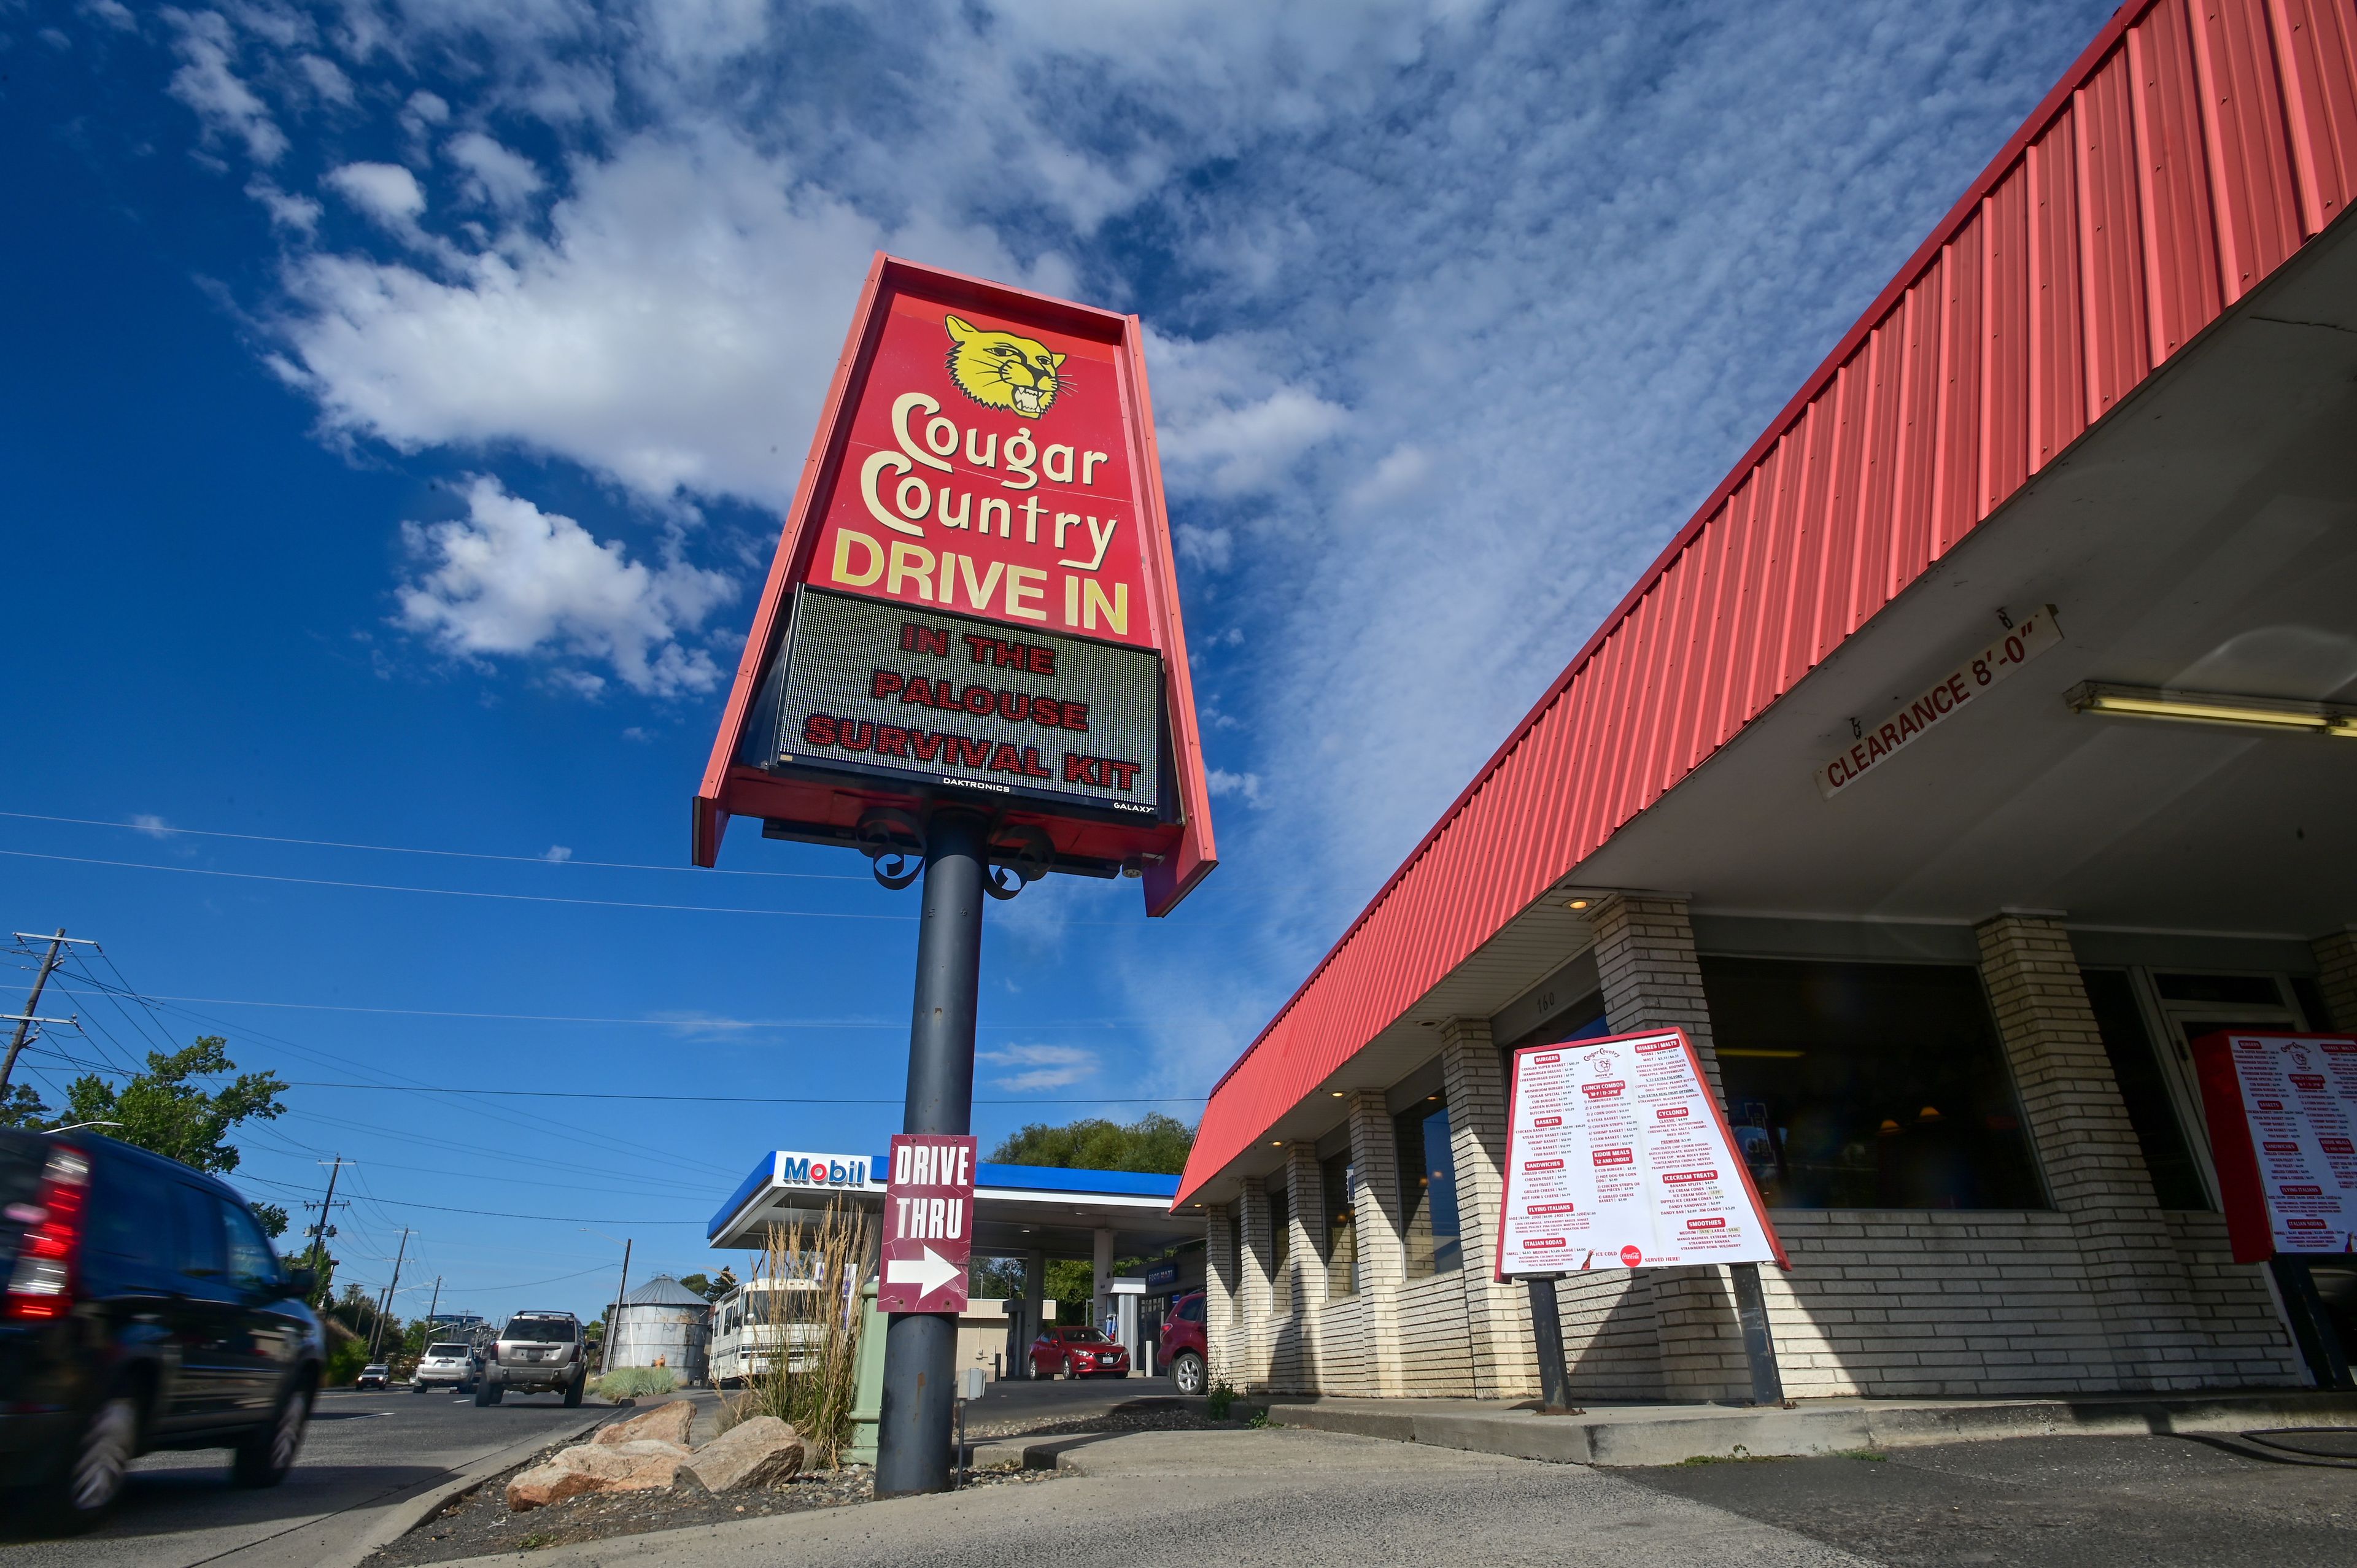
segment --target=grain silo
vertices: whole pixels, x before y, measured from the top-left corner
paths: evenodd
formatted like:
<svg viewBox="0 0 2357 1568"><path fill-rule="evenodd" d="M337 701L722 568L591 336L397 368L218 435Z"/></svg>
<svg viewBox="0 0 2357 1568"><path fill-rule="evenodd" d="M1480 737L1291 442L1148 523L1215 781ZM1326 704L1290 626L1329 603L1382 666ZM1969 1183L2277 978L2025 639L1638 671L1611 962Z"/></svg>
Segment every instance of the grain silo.
<svg viewBox="0 0 2357 1568"><path fill-rule="evenodd" d="M702 1383L707 1377L706 1354L710 1329L708 1306L704 1298L670 1275L662 1273L624 1296L615 1325L608 1369L664 1366L673 1370L683 1384Z"/></svg>

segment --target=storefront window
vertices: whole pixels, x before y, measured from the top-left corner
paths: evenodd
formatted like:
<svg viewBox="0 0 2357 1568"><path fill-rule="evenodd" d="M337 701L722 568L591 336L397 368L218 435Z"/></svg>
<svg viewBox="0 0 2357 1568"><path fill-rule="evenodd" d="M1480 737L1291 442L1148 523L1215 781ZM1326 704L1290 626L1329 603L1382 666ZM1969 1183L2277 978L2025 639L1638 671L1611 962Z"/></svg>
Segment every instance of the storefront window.
<svg viewBox="0 0 2357 1568"><path fill-rule="evenodd" d="M1702 957L1700 961L1730 1124L1763 1199L1772 1208L2026 1208L2045 1207L2013 1089L1976 970L1970 967Z"/></svg>
<svg viewBox="0 0 2357 1568"><path fill-rule="evenodd" d="M2169 1089L2164 1068L2142 1017L2129 973L2117 970L2088 970L2082 976L2123 1101L2142 1152L2160 1208L2170 1209L2206 1209L2212 1207Z"/></svg>
<svg viewBox="0 0 2357 1568"><path fill-rule="evenodd" d="M1293 1296L1291 1278L1287 1271L1290 1233L1290 1194L1286 1176L1282 1174L1268 1178L1266 1185L1272 1232L1271 1269L1273 1312L1279 1316L1291 1312Z"/></svg>
<svg viewBox="0 0 2357 1568"><path fill-rule="evenodd" d="M1406 1278L1414 1280L1456 1270L1460 1264L1460 1240L1448 1115L1443 1097L1437 1094L1394 1116L1394 1124L1403 1190Z"/></svg>
<svg viewBox="0 0 2357 1568"><path fill-rule="evenodd" d="M1358 1288L1358 1261L1355 1236L1355 1218L1352 1201L1353 1167L1347 1151L1322 1161L1321 1169L1327 1239L1328 1294L1334 1298L1354 1294Z"/></svg>

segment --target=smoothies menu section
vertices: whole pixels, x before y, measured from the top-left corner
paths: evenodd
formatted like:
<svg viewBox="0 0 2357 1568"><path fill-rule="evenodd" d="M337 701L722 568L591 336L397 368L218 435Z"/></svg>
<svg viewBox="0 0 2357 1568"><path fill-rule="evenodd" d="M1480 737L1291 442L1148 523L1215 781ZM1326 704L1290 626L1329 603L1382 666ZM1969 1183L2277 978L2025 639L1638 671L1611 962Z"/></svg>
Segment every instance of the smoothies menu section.
<svg viewBox="0 0 2357 1568"><path fill-rule="evenodd" d="M2229 1034L2207 1037L2196 1046L2207 1114L2210 1118L2237 1258L2244 1262L2276 1253L2313 1254L2357 1252L2357 1039L2308 1036Z"/></svg>
<svg viewBox="0 0 2357 1568"><path fill-rule="evenodd" d="M1498 1274L1502 1277L1607 1268L1783 1260L1684 1033L1676 1030L1526 1049L1516 1054Z"/></svg>

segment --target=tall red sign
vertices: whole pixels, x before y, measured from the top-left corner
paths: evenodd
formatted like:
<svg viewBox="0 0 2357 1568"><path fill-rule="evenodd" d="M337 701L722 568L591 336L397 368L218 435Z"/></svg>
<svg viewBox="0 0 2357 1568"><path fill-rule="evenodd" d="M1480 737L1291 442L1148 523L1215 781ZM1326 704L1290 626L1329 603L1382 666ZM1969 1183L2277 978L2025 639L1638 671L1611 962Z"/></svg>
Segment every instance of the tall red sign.
<svg viewBox="0 0 2357 1568"><path fill-rule="evenodd" d="M878 1306L886 1313L959 1313L968 1305L967 1272L973 1243L977 1142L974 1136L941 1134L899 1134L891 1139L891 1165L884 1205Z"/></svg>
<svg viewBox="0 0 2357 1568"><path fill-rule="evenodd" d="M774 559L694 809L693 860L712 865L729 816L759 816L770 836L854 844L878 810L912 811L950 800L991 810L1001 832L1029 838L1060 872L1142 876L1149 915L1172 908L1216 862L1137 319L880 256L872 267Z"/></svg>

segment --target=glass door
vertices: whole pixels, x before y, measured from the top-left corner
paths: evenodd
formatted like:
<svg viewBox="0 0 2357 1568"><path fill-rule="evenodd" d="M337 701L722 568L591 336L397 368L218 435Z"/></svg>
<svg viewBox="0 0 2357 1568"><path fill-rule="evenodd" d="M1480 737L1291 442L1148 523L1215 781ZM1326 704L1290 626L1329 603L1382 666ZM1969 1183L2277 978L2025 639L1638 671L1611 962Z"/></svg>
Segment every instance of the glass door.
<svg viewBox="0 0 2357 1568"><path fill-rule="evenodd" d="M2214 1169L2190 1047L2191 1042L2212 1033L2238 1028L2302 1033L2309 1027L2290 985L2278 974L2138 970L2139 989L2158 1040L2165 1044L2160 1055L2181 1128L2199 1152L2198 1165L2214 1207L2217 1198Z"/></svg>

